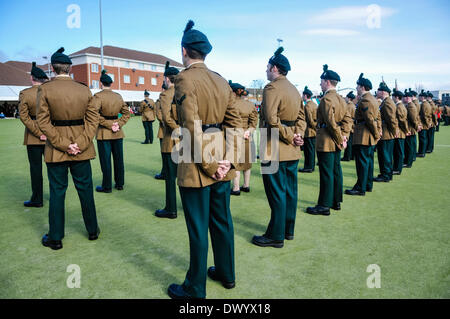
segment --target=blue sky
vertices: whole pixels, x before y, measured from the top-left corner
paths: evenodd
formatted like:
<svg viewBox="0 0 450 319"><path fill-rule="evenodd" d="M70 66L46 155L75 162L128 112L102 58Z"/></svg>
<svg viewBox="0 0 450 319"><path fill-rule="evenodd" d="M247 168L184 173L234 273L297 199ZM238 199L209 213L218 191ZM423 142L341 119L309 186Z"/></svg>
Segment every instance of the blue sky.
<svg viewBox="0 0 450 319"><path fill-rule="evenodd" d="M354 87L359 74L363 72L376 86L383 78L391 86L398 80L400 88L413 87L419 83L427 89L450 89L450 2L446 0L424 1L331 1L267 0L249 1L207 1L199 0L181 1L103 0L103 44L163 54L180 62L180 41L184 27L188 19L194 19L197 28L206 34L213 46L213 50L206 60L208 66L226 78L247 86L255 79L265 79L265 71L268 60L278 46L277 38L283 39L284 53L290 61L293 70L287 75L291 81L300 87L307 85L318 92L323 63L340 74L342 80L340 87ZM99 46L99 27L98 0L34 0L12 1L2 0L0 4L0 62L15 60L45 62L40 57L51 54L62 45L70 53L89 46ZM80 6L80 28L68 28L67 20L71 13L66 10L71 3Z"/></svg>

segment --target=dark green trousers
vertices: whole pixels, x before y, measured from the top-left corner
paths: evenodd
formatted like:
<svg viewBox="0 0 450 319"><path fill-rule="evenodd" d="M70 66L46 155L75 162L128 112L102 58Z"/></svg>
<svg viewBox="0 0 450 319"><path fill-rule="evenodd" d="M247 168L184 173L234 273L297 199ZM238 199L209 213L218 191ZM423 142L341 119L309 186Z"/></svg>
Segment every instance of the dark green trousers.
<svg viewBox="0 0 450 319"><path fill-rule="evenodd" d="M343 157L344 160L350 160L354 159L353 148L352 144L353 138L353 133L350 133L349 138L347 143L347 147L345 149Z"/></svg>
<svg viewBox="0 0 450 319"><path fill-rule="evenodd" d="M230 282L235 281L234 242L234 232L230 209L230 182L217 182L209 186L200 188L179 187L189 237L190 253L190 265L182 288L193 297L204 298L206 294L207 260L208 250L208 228L210 234L214 259L217 275L225 281Z"/></svg>
<svg viewBox="0 0 450 319"><path fill-rule="evenodd" d="M407 136L405 140L405 151L404 164L408 165L406 166L411 166L414 160L414 156L416 152L416 145L415 143L416 139L416 135L409 135L411 136Z"/></svg>
<svg viewBox="0 0 450 319"><path fill-rule="evenodd" d="M153 143L153 130L152 125L153 121L144 121L142 122L144 127L145 133L145 142Z"/></svg>
<svg viewBox="0 0 450 319"><path fill-rule="evenodd" d="M27 152L30 168L32 195L30 201L34 203L43 203L43 186L42 163L44 153L45 145L27 145Z"/></svg>
<svg viewBox="0 0 450 319"><path fill-rule="evenodd" d="M414 134L412 139L413 147L413 161L417 160L416 159L417 151L417 136L415 135Z"/></svg>
<svg viewBox="0 0 450 319"><path fill-rule="evenodd" d="M312 138L306 137L308 138L304 138L304 142L303 149L305 158L304 163L304 169L310 169L314 170L315 168L315 153L316 137L310 137Z"/></svg>
<svg viewBox="0 0 450 319"><path fill-rule="evenodd" d="M161 151L161 155L162 167L160 173L160 175L164 176L164 163L162 153ZM159 141L160 139L160 148L162 148L162 140L164 139L160 138Z"/></svg>
<svg viewBox="0 0 450 319"><path fill-rule="evenodd" d="M419 147L418 154L425 154L428 146L428 130L427 130L424 129L419 132Z"/></svg>
<svg viewBox="0 0 450 319"><path fill-rule="evenodd" d="M396 138L394 143L393 162L393 170L398 172L401 173L402 171L405 155L405 139L400 138Z"/></svg>
<svg viewBox="0 0 450 319"><path fill-rule="evenodd" d="M355 162L357 174L358 179L353 189L364 192L372 190L373 184L373 176L374 158L374 154L375 146L357 145L353 145L353 149L355 154Z"/></svg>
<svg viewBox="0 0 450 319"><path fill-rule="evenodd" d="M427 142L428 140L427 147L426 151L428 152L432 152L434 149L434 137L436 128L435 127L431 127L433 128L428 129Z"/></svg>
<svg viewBox="0 0 450 319"><path fill-rule="evenodd" d="M342 197L343 191L343 178L341 164L340 165L341 157L341 151L337 151L333 152L317 152L320 176L320 189L318 201L318 206L330 207L334 206L343 201Z"/></svg>
<svg viewBox="0 0 450 319"><path fill-rule="evenodd" d="M380 174L384 179L392 180L393 162L393 154L395 139L389 140L380 140L377 145L377 154L379 166Z"/></svg>
<svg viewBox="0 0 450 319"><path fill-rule="evenodd" d="M444 126L446 126L450 125L450 116L444 116Z"/></svg>
<svg viewBox="0 0 450 319"><path fill-rule="evenodd" d="M176 187L177 167L176 163L172 161L171 157L171 153L162 153L163 166L165 181L166 205L164 209L170 212L177 212L176 195Z"/></svg>
<svg viewBox="0 0 450 319"><path fill-rule="evenodd" d="M70 170L71 175L80 200L82 210L82 214L85 226L89 234L95 234L98 228L93 190L91 165L89 160L84 161L71 161L56 163L47 163L47 169L50 188L49 223L49 238L53 240L61 240L64 236L65 210L65 196L68 185L68 171Z"/></svg>
<svg viewBox="0 0 450 319"><path fill-rule="evenodd" d="M298 185L297 172L298 160L294 160L292 161L285 161L279 162L279 167L277 172L272 174L264 174L262 175L265 192L271 209L271 218L265 233L265 237L275 240L284 240L286 235L294 235L294 230L296 217L298 194Z"/></svg>
<svg viewBox="0 0 450 319"><path fill-rule="evenodd" d="M114 178L116 186L124 186L124 169L123 146L123 139L117 139L113 140L97 140L97 144L98 148L99 158L103 175L102 186L105 189L112 189L112 178L111 159L111 155L112 155L114 166Z"/></svg>

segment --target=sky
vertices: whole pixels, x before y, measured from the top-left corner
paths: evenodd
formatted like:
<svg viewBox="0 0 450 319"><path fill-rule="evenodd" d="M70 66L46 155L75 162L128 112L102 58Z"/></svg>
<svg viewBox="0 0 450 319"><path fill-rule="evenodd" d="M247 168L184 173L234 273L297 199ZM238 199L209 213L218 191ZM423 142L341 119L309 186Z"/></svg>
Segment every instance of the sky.
<svg viewBox="0 0 450 319"><path fill-rule="evenodd" d="M292 0L252 0L248 1L198 0L180 1L102 0L103 44L160 54L181 62L180 44L183 30L189 18L195 22L194 28L206 34L213 47L206 60L207 66L229 80L251 87L254 80L266 80L265 70L269 59L277 48L279 38L292 68L287 78L301 90L306 84L312 91L320 92L320 77L324 63L340 75L341 79L338 89L353 88L360 73L371 80L375 89L382 79L392 88L396 79L400 89L421 86L428 90L450 89L450 0L394 1L375 0L367 1L333 0L310 1ZM0 63L10 60L46 62L41 56L49 56L61 46L65 47L65 53L69 54L90 46L100 46L99 0L0 0ZM79 22L76 18L78 12L72 8L79 8Z"/></svg>

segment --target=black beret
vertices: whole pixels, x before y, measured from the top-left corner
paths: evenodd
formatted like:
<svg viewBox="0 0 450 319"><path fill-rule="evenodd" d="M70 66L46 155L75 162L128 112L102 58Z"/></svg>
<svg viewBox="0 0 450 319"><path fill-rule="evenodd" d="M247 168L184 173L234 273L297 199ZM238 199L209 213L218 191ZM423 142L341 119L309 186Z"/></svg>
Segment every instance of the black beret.
<svg viewBox="0 0 450 319"><path fill-rule="evenodd" d="M370 91L372 88L372 84L369 79L363 78L363 73L361 73L356 83L358 84L356 85L361 85L361 86L369 88Z"/></svg>
<svg viewBox="0 0 450 319"><path fill-rule="evenodd" d="M205 34L197 30L192 29L195 23L191 20L189 20L184 31L181 44L183 47L195 50L205 55L211 52L212 46L208 40Z"/></svg>
<svg viewBox="0 0 450 319"><path fill-rule="evenodd" d="M100 78L101 83L106 84L104 85L109 85L114 82L113 81L112 78L108 75L106 74L107 70L102 70L102 74Z"/></svg>
<svg viewBox="0 0 450 319"><path fill-rule="evenodd" d="M328 65L326 63L323 67L323 72L320 78L326 80L330 80L339 81L337 82L341 81L340 77L337 73L333 71L328 69Z"/></svg>
<svg viewBox="0 0 450 319"><path fill-rule="evenodd" d="M72 64L72 62L70 58L67 55L63 54L64 50L64 48L62 47L56 51L51 57L51 64Z"/></svg>
<svg viewBox="0 0 450 319"><path fill-rule="evenodd" d="M351 91L345 96L348 98L353 100L354 98L355 100L355 96L353 92L353 91Z"/></svg>
<svg viewBox="0 0 450 319"><path fill-rule="evenodd" d="M401 91L397 90L394 88L393 91L393 96L401 98L403 98L404 95Z"/></svg>
<svg viewBox="0 0 450 319"><path fill-rule="evenodd" d="M149 96L150 94L149 93L145 88L144 96Z"/></svg>
<svg viewBox="0 0 450 319"><path fill-rule="evenodd" d="M435 96L429 91L427 91L427 97L432 98Z"/></svg>
<svg viewBox="0 0 450 319"><path fill-rule="evenodd" d="M285 56L281 54L284 50L284 48L283 47L279 47L275 52L273 56L269 59L269 64L276 66L283 71L287 72L291 70L291 68L288 60Z"/></svg>
<svg viewBox="0 0 450 319"><path fill-rule="evenodd" d="M405 89L404 93L404 97L412 97L413 95L410 89L410 91L409 91Z"/></svg>
<svg viewBox="0 0 450 319"><path fill-rule="evenodd" d="M36 66L36 62L32 62L32 68L30 73L34 78L39 79L48 79L48 77L45 72L41 69L37 67Z"/></svg>
<svg viewBox="0 0 450 319"><path fill-rule="evenodd" d="M419 93L419 97L426 97L429 95L423 90L425 89L422 89L420 95Z"/></svg>
<svg viewBox="0 0 450 319"><path fill-rule="evenodd" d="M166 61L164 76L174 76L178 74L179 72L178 68L170 67L170 62L168 61Z"/></svg>
<svg viewBox="0 0 450 319"><path fill-rule="evenodd" d="M411 90L411 88L409 88L409 91L411 95L409 96L413 97L411 96L416 96L419 94L415 91Z"/></svg>
<svg viewBox="0 0 450 319"><path fill-rule="evenodd" d="M306 85L303 91L303 94L309 96L307 97L311 97L313 95L312 90L311 92L307 86Z"/></svg>
<svg viewBox="0 0 450 319"><path fill-rule="evenodd" d="M390 94L391 92L391 91L385 82L381 82L379 86L378 91L382 91L386 92Z"/></svg>
<svg viewBox="0 0 450 319"><path fill-rule="evenodd" d="M234 92L235 92L239 89L245 90L245 87L238 83L233 83L230 79L229 82L228 82L230 86L233 91Z"/></svg>

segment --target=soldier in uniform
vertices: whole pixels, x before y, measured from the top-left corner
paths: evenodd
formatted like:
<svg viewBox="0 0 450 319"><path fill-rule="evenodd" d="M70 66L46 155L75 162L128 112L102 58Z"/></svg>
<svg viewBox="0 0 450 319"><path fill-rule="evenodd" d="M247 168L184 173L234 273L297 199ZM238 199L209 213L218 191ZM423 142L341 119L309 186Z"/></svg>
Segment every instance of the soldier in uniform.
<svg viewBox="0 0 450 319"><path fill-rule="evenodd" d="M236 101L235 106L239 113L239 115L242 121L242 128L244 131L244 143L242 148L241 146L241 160L236 168L236 175L233 181L233 187L231 191L231 195L239 196L241 191L246 192L250 192L250 181L252 162L254 161L255 149L254 141L252 137L258 122L258 114L254 104L244 99L246 92L245 87L240 84L229 81L230 86L236 96ZM244 174L244 183L242 187L240 187L240 173L242 170Z"/></svg>
<svg viewBox="0 0 450 319"><path fill-rule="evenodd" d="M164 165L162 153L162 148L164 133L164 128L163 130L164 125L163 123L161 106L160 99L158 99L155 103L155 114L159 124L158 130L157 137L160 141L161 157L162 167L160 173L155 175L155 179L160 180L164 180ZM162 88L162 92L163 92L167 89L165 85L165 83L163 83Z"/></svg>
<svg viewBox="0 0 450 319"><path fill-rule="evenodd" d="M155 102L150 98L149 97L149 93L146 89L144 93L145 98L140 104L140 112L142 115L142 120L145 131L145 141L140 144L152 144L153 142L153 132L152 123L154 122L155 118Z"/></svg>
<svg viewBox="0 0 450 319"><path fill-rule="evenodd" d="M174 100L175 90L174 83L176 75L179 73L178 69L171 67L169 62L167 60L164 75L164 82L166 89L160 95L159 102L161 109L163 132L164 133L161 146L161 151L162 155L165 180L165 185L166 203L164 209L159 209L154 213L157 217L173 219L177 217L176 188L175 182L177 175L177 165L170 156L177 141L172 138L172 131L179 129L178 118L176 112L176 104Z"/></svg>
<svg viewBox="0 0 450 319"><path fill-rule="evenodd" d="M84 221L90 240L96 240L100 232L98 227L93 193L92 174L90 160L95 158L95 149L92 141L96 133L99 122L99 115L98 110L92 102L92 95L90 90L86 85L73 81L69 75L71 60L67 55L63 54L65 48L61 48L50 57L53 70L57 75L55 79L39 86L37 100L37 122L40 129L47 137L44 158L46 163L50 188L49 227L49 232L42 237L42 244L55 250L62 248L62 239L64 235L64 210L65 195L68 184L68 171L70 170L80 200Z"/></svg>
<svg viewBox="0 0 450 319"><path fill-rule="evenodd" d="M260 127L270 131L274 129L278 130L278 138L272 136L272 131L267 134L267 145L261 145L260 154L263 166L271 166L273 162L277 162L278 168L271 171L262 171L262 175L265 192L271 209L271 218L266 231L262 236L253 236L252 242L256 245L263 247L270 247L283 248L285 239L290 240L294 239L294 231L297 207L298 189L297 167L301 152L300 147L303 143L306 125L303 102L297 88L285 77L291 69L288 59L282 53L284 48L280 47L269 60L266 71L267 79L271 82L266 85L263 91L263 99L261 108Z"/></svg>
<svg viewBox="0 0 450 319"><path fill-rule="evenodd" d="M421 120L420 118L421 106L417 97L418 93L413 90L412 91L410 87L409 90L412 99L412 103L416 106L416 110L417 122L420 123L420 129L418 130L417 131L418 134L422 128ZM415 161L417 156L417 137L414 135L413 141L414 145L413 161Z"/></svg>
<svg viewBox="0 0 450 319"><path fill-rule="evenodd" d="M346 148L345 149L344 154L341 160L342 161L350 161L354 159L354 155L352 147L353 147L352 143L353 143L354 121L356 108L355 104L357 100L356 96L354 95L353 91L350 91L346 96L346 98L345 98L350 116L352 120L352 124L350 133Z"/></svg>
<svg viewBox="0 0 450 319"><path fill-rule="evenodd" d="M315 158L316 150L315 152L316 140L317 118L317 105L311 100L312 92L305 86L302 97L305 104L305 115L307 126L305 133L304 143L303 148L305 160L304 161L304 167L298 170L299 172L306 173L313 173L315 166Z"/></svg>
<svg viewBox="0 0 450 319"><path fill-rule="evenodd" d="M320 176L320 189L318 201L316 207L308 207L306 212L315 215L330 215L330 207L334 210L341 210L340 204L343 200L343 180L341 164L341 150L346 148L351 128L352 122L346 102L336 91L337 84L340 80L340 76L335 72L328 69L328 65L324 65L321 77L321 86L324 96L318 107L317 114L317 121L318 125L317 134L317 152Z"/></svg>
<svg viewBox="0 0 450 319"><path fill-rule="evenodd" d="M36 121L36 104L37 92L40 85L45 82L48 78L44 71L37 67L36 66L36 62L32 62L31 77L32 87L22 90L19 95L19 111L20 119L25 126L24 140L23 144L27 146L27 151L30 168L32 195L30 200L23 203L25 207L43 207L43 186L42 165L46 136L39 128Z"/></svg>
<svg viewBox="0 0 450 319"><path fill-rule="evenodd" d="M371 192L373 184L374 149L381 136L378 118L379 111L378 106L378 102L370 92L372 85L369 80L363 77L362 72L357 82L357 89L359 101L355 113L355 127L353 139L353 148L355 155L355 161L357 174L358 178L356 183L353 188L345 191L345 194L352 195L357 195L364 196L366 191Z"/></svg>
<svg viewBox="0 0 450 319"><path fill-rule="evenodd" d="M407 117L407 110L402 101L404 94L394 88L393 91L393 100L396 106L396 114L399 130L398 136L395 138L393 156L393 175L400 175L402 171L405 154L405 138L411 134L409 130L408 122Z"/></svg>
<svg viewBox="0 0 450 319"><path fill-rule="evenodd" d="M413 95L411 91L405 90L403 98L403 103L406 107L407 111L407 116L408 126L410 134L406 136L405 141L405 154L403 168L411 168L414 160L414 155L416 152L416 133L420 131L421 127L417 114L418 114L417 107L412 99Z"/></svg>
<svg viewBox="0 0 450 319"><path fill-rule="evenodd" d="M444 126L446 126L450 125L450 107L449 105L445 105L444 108L444 113L443 111L444 117Z"/></svg>
<svg viewBox="0 0 450 319"><path fill-rule="evenodd" d="M208 69L204 62L206 55L213 49L207 38L202 32L191 28L195 25L191 19L186 26L181 43L183 65L187 68L175 76L175 97L177 105L177 111L182 137L181 143L189 143L192 147L188 154L182 145L183 159L178 163L177 178L190 242L190 265L183 285L171 284L168 289L168 293L171 298L206 298L206 274L213 280L220 281L224 287L229 289L235 287L234 244L234 232L230 209L230 181L234 176L233 164L228 158L228 142L225 152L220 152L219 139L224 142L223 125L237 129L242 123L235 105L235 97L226 80L216 73ZM208 239L208 228L211 236L215 265L207 269ZM210 150L202 152L205 147ZM232 153L237 151L235 147Z"/></svg>
<svg viewBox="0 0 450 319"><path fill-rule="evenodd" d="M102 185L95 188L97 192L111 193L112 189L111 154L114 162L114 172L115 188L123 191L124 181L123 137L124 138L122 127L126 124L130 117L128 106L123 100L120 94L116 93L111 90L112 78L106 74L106 70L102 70L102 74L100 80L103 86L103 90L95 94L92 99L92 103L99 111L99 125L96 137L100 163L103 176ZM119 113L122 115L119 120Z"/></svg>
<svg viewBox="0 0 450 319"><path fill-rule="evenodd" d="M380 108L381 119L382 123L382 134L381 139L377 145L377 154L380 172L378 176L373 179L376 182L388 182L392 180L393 164L393 154L395 139L398 138L399 132L397 116L396 114L397 110L396 105L390 97L391 91L385 82L381 82L377 91L377 97L381 99L382 101Z"/></svg>
<svg viewBox="0 0 450 319"><path fill-rule="evenodd" d="M423 129L419 133L419 148L417 156L422 158L426 156L425 155L428 145L428 130L432 128L433 123L432 122L432 110L431 106L427 100L427 94L423 89L419 95L419 99L421 103L420 108L420 118Z"/></svg>
<svg viewBox="0 0 450 319"><path fill-rule="evenodd" d="M426 98L429 103L431 106L431 111L432 119L431 123L432 123L430 128L428 131L428 141L426 153L432 153L434 149L434 136L438 126L438 118L437 116L438 108L434 102L433 101L433 94L427 90L427 94Z"/></svg>

